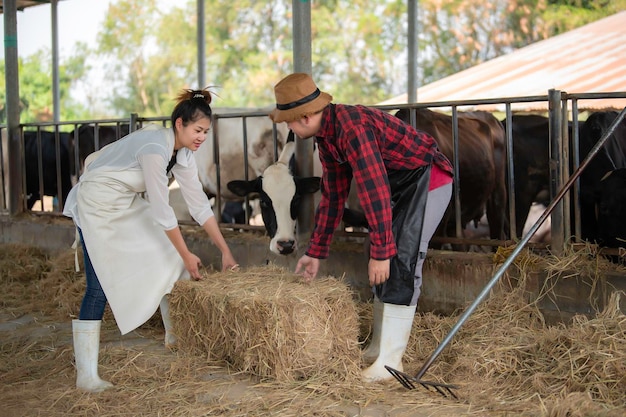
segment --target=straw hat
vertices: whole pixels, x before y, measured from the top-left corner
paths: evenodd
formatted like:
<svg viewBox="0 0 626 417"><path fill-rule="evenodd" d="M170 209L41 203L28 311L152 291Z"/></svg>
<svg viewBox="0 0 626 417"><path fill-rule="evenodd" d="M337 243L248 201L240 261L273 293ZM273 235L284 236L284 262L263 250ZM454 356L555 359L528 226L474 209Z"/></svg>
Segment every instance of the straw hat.
<svg viewBox="0 0 626 417"><path fill-rule="evenodd" d="M276 100L276 108L271 112L269 116L275 123L286 122L290 122L318 112L327 106L332 100L332 96L319 90L312 79L311 76L305 73L294 73L281 80L274 88Z"/></svg>

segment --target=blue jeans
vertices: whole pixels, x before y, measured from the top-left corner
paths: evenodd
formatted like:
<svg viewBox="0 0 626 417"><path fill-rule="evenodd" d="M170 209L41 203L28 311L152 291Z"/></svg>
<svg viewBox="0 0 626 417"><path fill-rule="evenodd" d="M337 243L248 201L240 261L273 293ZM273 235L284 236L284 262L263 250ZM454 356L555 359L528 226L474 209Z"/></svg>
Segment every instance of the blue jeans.
<svg viewBox="0 0 626 417"><path fill-rule="evenodd" d="M78 229L83 250L84 260L84 265L86 277L86 290L82 302L79 315L79 320L101 320L104 314L104 310L107 302L106 296L100 284L97 276L89 257L87 249L85 245L81 229Z"/></svg>

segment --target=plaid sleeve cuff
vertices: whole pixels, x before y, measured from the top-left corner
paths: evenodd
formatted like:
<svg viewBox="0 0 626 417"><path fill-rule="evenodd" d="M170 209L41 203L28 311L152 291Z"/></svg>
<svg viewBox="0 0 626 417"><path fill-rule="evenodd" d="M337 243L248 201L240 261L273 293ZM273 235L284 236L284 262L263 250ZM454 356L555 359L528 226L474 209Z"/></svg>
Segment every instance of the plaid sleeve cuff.
<svg viewBox="0 0 626 417"><path fill-rule="evenodd" d="M397 254L397 249L395 243L391 243L384 246L378 246L370 245L370 258L378 260L383 260L391 258Z"/></svg>
<svg viewBox="0 0 626 417"><path fill-rule="evenodd" d="M328 258L329 254L329 247L327 246L322 246L315 244L311 242L308 247L305 253L308 256L314 258L320 259L324 259Z"/></svg>

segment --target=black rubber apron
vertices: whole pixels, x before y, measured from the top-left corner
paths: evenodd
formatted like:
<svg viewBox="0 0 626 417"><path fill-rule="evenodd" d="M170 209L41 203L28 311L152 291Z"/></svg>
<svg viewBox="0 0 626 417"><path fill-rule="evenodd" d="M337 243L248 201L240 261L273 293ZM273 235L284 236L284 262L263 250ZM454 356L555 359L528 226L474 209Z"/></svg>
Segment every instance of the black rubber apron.
<svg viewBox="0 0 626 417"><path fill-rule="evenodd" d="M397 248L397 254L390 260L390 274L389 279L375 288L376 295L381 302L400 305L409 305L412 299L414 291L414 273L418 257L430 180L430 165L413 170L388 171L388 177L391 189L392 219L392 229Z"/></svg>

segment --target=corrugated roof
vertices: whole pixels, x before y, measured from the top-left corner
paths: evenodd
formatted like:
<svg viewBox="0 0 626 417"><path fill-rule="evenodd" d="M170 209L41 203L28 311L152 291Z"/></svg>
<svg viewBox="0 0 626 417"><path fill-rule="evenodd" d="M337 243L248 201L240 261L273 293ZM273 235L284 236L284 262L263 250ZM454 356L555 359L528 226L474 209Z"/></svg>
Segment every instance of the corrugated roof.
<svg viewBox="0 0 626 417"><path fill-rule="evenodd" d="M614 92L626 94L626 11L624 11L576 29L533 44L421 87L417 91L417 99L420 103L534 96L546 96L551 88L572 94ZM578 109L623 109L626 105L626 98L579 100ZM547 103L517 103L512 108L519 111L547 110ZM407 93L378 104L398 104L407 103ZM472 107L487 110L503 110L504 106L489 105Z"/></svg>

